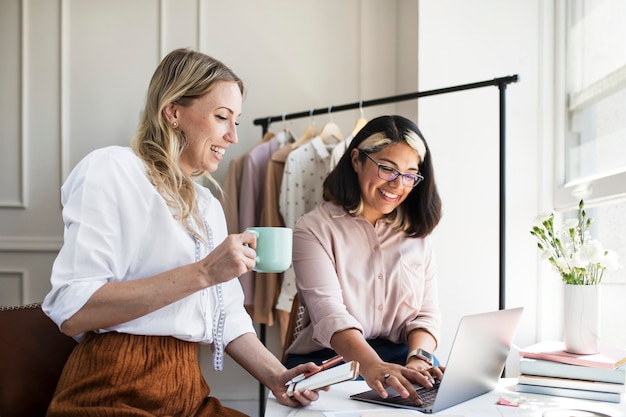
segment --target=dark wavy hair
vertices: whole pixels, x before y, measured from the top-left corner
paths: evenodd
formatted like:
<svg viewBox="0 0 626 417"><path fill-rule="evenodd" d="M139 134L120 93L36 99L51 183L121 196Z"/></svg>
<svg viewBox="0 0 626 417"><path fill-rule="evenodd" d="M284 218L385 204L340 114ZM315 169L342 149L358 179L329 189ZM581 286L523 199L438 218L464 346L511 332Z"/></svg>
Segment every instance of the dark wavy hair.
<svg viewBox="0 0 626 417"><path fill-rule="evenodd" d="M415 150L420 159L419 170L424 180L411 190L406 199L392 212L386 216L386 221L396 228L403 231L412 237L424 237L430 234L439 223L442 213L442 205L435 181L431 152L425 139L415 123L408 119L398 115L390 115L375 118L366 124L356 135L334 169L329 174L323 184L323 197L325 201L330 201L343 206L346 211L354 216L359 215L363 206L358 177L351 163L351 155L353 148L364 152L359 152L359 157L362 162L366 159L365 153L376 153L393 144L405 143Z"/></svg>

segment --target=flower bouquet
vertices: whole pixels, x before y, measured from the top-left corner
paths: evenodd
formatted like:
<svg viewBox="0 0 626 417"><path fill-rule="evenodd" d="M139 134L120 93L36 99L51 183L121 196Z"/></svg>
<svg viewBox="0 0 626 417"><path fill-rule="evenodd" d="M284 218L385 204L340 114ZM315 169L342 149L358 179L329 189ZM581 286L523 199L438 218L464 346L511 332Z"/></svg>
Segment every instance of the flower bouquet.
<svg viewBox="0 0 626 417"><path fill-rule="evenodd" d="M543 258L548 260L559 273L565 285L564 292L564 320L563 335L566 351L577 354L594 354L599 351L600 341L600 284L605 271L619 268L617 253L604 249L599 241L592 239L589 229L594 220L585 213L583 200L579 202L577 218L565 220L563 229L557 230L554 225L554 214L539 217L530 232L537 240Z"/></svg>
<svg viewBox="0 0 626 417"><path fill-rule="evenodd" d="M583 206L585 201L581 200L578 207L578 214L577 218L565 220L563 229L556 230L554 226L554 213L538 217L535 224L530 232L537 240L538 247L542 254L542 258L549 260L561 276L564 283L574 285L595 285L601 282L605 270L615 270L619 266L617 254L613 251L603 249L602 244L597 240L592 240L589 228L594 222L593 218L587 216Z"/></svg>

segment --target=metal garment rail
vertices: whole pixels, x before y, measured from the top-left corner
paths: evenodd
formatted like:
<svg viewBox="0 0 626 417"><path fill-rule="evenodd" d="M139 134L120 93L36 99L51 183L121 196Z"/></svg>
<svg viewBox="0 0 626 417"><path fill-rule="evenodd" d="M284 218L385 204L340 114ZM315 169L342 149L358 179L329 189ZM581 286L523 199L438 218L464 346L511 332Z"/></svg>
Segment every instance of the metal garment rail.
<svg viewBox="0 0 626 417"><path fill-rule="evenodd" d="M334 106L280 115L254 119L252 124L261 126L263 135L267 133L270 123L323 114L393 103L454 92L480 88L490 86L497 86L499 90L499 293L499 309L505 309L505 255L506 195L505 191L506 173L506 89L507 85L518 81L520 77L516 74L484 81L432 90L404 94ZM265 408L265 389L261 383L259 394L259 402L260 406L259 417L263 417ZM262 324L260 330L260 339L265 345L266 333L265 325Z"/></svg>

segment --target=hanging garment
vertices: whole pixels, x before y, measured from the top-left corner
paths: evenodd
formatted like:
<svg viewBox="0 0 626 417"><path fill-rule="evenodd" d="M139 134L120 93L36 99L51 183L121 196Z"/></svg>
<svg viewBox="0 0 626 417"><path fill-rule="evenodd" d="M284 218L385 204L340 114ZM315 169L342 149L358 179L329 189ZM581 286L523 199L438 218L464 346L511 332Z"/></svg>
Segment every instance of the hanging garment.
<svg viewBox="0 0 626 417"><path fill-rule="evenodd" d="M280 142L277 134L275 136L254 146L245 156L242 163L242 167L241 184L239 190L239 232L244 232L246 228L260 225L260 215L264 202L264 190L265 186L264 182L266 175L268 162L272 154L279 148ZM255 279L255 271L250 271L240 276L239 279L244 290L245 297L244 304L249 306L254 304Z"/></svg>
<svg viewBox="0 0 626 417"><path fill-rule="evenodd" d="M280 190L286 160L289 154L294 148L293 143L288 143L278 150L271 156L267 169L265 185L265 194L264 205L261 214L261 226L272 227L284 227L285 223L278 206ZM278 296L283 277L283 273L257 273L255 281L254 306L254 310L253 321L266 324L271 326L274 322L274 309Z"/></svg>
<svg viewBox="0 0 626 417"><path fill-rule="evenodd" d="M323 182L329 172L331 151L335 145L326 145L318 135L305 144L290 153L285 164L279 199L279 209L287 227L293 228L297 219L323 201L322 194ZM284 272L281 288L275 310L285 312L288 316L296 291L295 274L292 267ZM285 328L281 328L281 334L284 334Z"/></svg>
<svg viewBox="0 0 626 417"><path fill-rule="evenodd" d="M227 224L228 233L231 234L239 233L239 191L241 183L242 170L243 166L243 161L247 154L247 153L236 156L236 157L230 161L224 181L222 185L222 189L223 193L220 200L224 210Z"/></svg>
<svg viewBox="0 0 626 417"><path fill-rule="evenodd" d="M329 172L333 170L337 165L339 161L343 155L347 150L354 136L350 135L342 141L337 144L333 149L331 153L329 167Z"/></svg>

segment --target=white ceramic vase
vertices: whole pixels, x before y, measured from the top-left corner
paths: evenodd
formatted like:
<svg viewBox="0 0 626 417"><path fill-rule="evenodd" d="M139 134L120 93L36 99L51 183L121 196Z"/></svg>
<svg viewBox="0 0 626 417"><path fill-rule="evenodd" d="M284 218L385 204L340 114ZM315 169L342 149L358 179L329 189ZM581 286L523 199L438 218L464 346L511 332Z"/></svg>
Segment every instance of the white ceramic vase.
<svg viewBox="0 0 626 417"><path fill-rule="evenodd" d="M601 288L599 284L595 285L574 285L566 284L564 291L564 326L563 333L565 350L571 353L580 354L594 354L599 352L600 346L600 306Z"/></svg>

